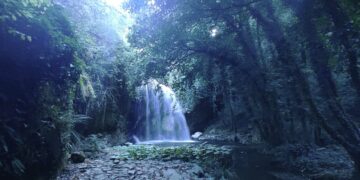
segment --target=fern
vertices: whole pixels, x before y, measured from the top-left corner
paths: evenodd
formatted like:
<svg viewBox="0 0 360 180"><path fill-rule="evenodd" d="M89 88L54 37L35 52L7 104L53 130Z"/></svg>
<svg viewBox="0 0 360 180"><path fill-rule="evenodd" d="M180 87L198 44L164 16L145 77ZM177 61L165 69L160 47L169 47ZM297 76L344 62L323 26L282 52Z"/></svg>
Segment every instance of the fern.
<svg viewBox="0 0 360 180"><path fill-rule="evenodd" d="M12 160L11 164L15 174L21 175L22 174L25 172L25 167L21 161L18 159L16 158Z"/></svg>
<svg viewBox="0 0 360 180"><path fill-rule="evenodd" d="M5 152L7 153L8 152L8 148L7 144L2 136L1 138L0 136L0 143L2 144L0 144Z"/></svg>
<svg viewBox="0 0 360 180"><path fill-rule="evenodd" d="M87 123L87 121L91 118L87 116L79 114L74 114L71 112L65 112L60 115L58 120L56 122L56 126L60 129L61 133L61 141L63 142L64 146L64 150L67 152L74 151L72 150L76 149L76 145L80 144L81 142L81 137L74 129L75 125L81 123Z"/></svg>

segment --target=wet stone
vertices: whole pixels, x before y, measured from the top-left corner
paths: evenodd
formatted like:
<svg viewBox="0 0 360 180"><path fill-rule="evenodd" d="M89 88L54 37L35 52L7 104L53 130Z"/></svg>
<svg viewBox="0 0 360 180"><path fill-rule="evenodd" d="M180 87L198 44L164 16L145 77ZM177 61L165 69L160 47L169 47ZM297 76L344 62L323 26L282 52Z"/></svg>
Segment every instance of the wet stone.
<svg viewBox="0 0 360 180"><path fill-rule="evenodd" d="M130 170L129 169L128 174L131 175L135 174L136 171L134 170Z"/></svg>
<svg viewBox="0 0 360 180"><path fill-rule="evenodd" d="M116 159L116 160L113 161L114 164L119 164L120 162L120 161Z"/></svg>
<svg viewBox="0 0 360 180"><path fill-rule="evenodd" d="M82 152L73 152L70 157L71 161L74 163L83 163L85 160L85 154Z"/></svg>

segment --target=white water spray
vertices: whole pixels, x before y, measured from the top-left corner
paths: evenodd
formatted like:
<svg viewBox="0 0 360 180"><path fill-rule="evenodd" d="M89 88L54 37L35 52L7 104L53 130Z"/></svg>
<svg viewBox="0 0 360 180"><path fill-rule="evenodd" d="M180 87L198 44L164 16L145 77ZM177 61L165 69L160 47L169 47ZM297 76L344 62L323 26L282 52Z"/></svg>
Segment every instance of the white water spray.
<svg viewBox="0 0 360 180"><path fill-rule="evenodd" d="M141 86L140 91L141 95L144 99L144 104L141 106L145 108L145 118L142 118L141 127L138 131L134 138L137 143L150 143L173 142L191 142L190 134L188 126L184 115L183 110L174 93L171 88L168 87L159 83L155 80L151 80L145 85Z"/></svg>

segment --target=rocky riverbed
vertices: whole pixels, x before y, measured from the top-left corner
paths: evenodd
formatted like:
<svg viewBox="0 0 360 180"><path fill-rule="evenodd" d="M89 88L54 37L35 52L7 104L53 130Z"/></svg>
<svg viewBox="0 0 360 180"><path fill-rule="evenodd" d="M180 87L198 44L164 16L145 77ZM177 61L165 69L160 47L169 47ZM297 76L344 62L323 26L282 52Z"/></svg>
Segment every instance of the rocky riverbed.
<svg viewBox="0 0 360 180"><path fill-rule="evenodd" d="M207 178L211 179L211 176L203 171L203 169L198 165L194 163L188 163L177 160L167 162L152 160L139 160L135 161L131 160L127 161L111 161L108 159L97 159L95 160L88 160L81 164L71 164L64 169L63 173L57 178L58 180L81 179L94 179L98 180L117 179L185 179L203 179Z"/></svg>
<svg viewBox="0 0 360 180"><path fill-rule="evenodd" d="M92 179L96 180L109 179L169 179L173 180L182 179L239 179L278 180L297 179L301 180L314 179L358 179L359 174L355 172L354 165L350 158L346 154L343 149L336 146L318 147L298 145L284 146L276 148L269 148L261 144L243 145L237 143L223 142L203 142L179 144L136 145L129 143L118 145L112 145L102 138L96 136L92 136L83 142L85 142L78 152L71 153L67 164L57 177L56 180L85 180Z"/></svg>
<svg viewBox="0 0 360 180"><path fill-rule="evenodd" d="M180 179L216 179L223 178L225 179L232 178L232 173L225 170L232 165L231 147L227 146L217 146L206 144L168 145L134 145L128 144L121 146L107 147L103 149L94 157L85 159L83 163L69 163L60 174L57 178L58 180L79 179L94 179L99 180L104 179L169 179L173 180Z"/></svg>

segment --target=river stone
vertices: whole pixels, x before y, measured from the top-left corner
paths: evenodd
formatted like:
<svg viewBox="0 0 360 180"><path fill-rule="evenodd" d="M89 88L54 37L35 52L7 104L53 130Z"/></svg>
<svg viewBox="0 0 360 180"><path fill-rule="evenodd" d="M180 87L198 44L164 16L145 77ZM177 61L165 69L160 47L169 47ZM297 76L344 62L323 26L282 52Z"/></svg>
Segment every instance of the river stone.
<svg viewBox="0 0 360 180"><path fill-rule="evenodd" d="M168 169L164 171L163 174L164 175L166 179L177 180L181 180L182 178L182 176L174 169Z"/></svg>
<svg viewBox="0 0 360 180"><path fill-rule="evenodd" d="M114 160L118 159L118 156L112 156L111 155L110 160Z"/></svg>
<svg viewBox="0 0 360 180"><path fill-rule="evenodd" d="M82 152L74 152L72 153L70 158L73 163L83 163L85 160L85 154Z"/></svg>
<svg viewBox="0 0 360 180"><path fill-rule="evenodd" d="M99 180L105 180L110 179L104 174L99 174L97 175L96 176L95 174L94 179Z"/></svg>
<svg viewBox="0 0 360 180"><path fill-rule="evenodd" d="M123 145L128 146L132 146L134 144L130 142L127 142Z"/></svg>
<svg viewBox="0 0 360 180"><path fill-rule="evenodd" d="M195 165L188 171L191 173L195 175L200 178L204 177L204 173L202 168L200 166L196 165Z"/></svg>
<svg viewBox="0 0 360 180"><path fill-rule="evenodd" d="M202 134L202 132L195 132L191 137L194 139L199 139L199 138Z"/></svg>
<svg viewBox="0 0 360 180"><path fill-rule="evenodd" d="M116 160L113 161L114 164L119 164L120 162L120 161L116 159Z"/></svg>
<svg viewBox="0 0 360 180"><path fill-rule="evenodd" d="M129 170L128 173L130 175L134 175L136 171L134 170Z"/></svg>

